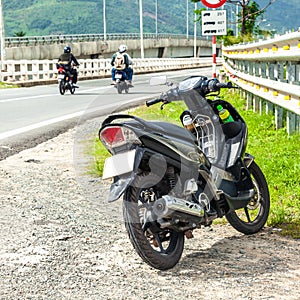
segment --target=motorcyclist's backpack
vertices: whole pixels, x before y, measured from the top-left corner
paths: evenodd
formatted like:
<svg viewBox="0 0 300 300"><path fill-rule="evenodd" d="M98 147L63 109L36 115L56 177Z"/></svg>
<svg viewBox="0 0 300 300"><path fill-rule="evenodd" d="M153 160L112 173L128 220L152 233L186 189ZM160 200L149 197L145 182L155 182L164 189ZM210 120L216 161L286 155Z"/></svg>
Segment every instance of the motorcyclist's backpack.
<svg viewBox="0 0 300 300"><path fill-rule="evenodd" d="M115 69L120 70L124 70L126 67L125 62L125 58L123 54L121 53L117 53L116 57L115 58L114 65Z"/></svg>

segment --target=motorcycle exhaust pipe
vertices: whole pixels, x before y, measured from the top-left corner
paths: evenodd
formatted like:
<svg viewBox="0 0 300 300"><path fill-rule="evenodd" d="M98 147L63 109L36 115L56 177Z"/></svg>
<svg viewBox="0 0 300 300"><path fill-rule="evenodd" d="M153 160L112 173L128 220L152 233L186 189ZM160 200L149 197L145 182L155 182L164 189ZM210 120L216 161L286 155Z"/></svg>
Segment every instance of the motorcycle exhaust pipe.
<svg viewBox="0 0 300 300"><path fill-rule="evenodd" d="M176 198L169 195L164 195L164 196L156 201L155 202L153 206L153 210L156 215L161 218L166 217L172 215L175 211L199 217L203 217L204 215L204 211L202 207L198 204L184 200L185 199Z"/></svg>

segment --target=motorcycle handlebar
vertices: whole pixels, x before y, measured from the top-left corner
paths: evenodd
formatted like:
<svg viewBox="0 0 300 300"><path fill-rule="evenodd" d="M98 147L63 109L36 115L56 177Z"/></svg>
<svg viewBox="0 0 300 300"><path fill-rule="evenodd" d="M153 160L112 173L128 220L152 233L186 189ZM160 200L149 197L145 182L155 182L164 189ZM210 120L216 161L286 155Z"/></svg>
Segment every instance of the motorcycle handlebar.
<svg viewBox="0 0 300 300"><path fill-rule="evenodd" d="M204 94L204 95L208 94L212 92L217 92L221 90L219 89L225 88L229 88L227 89L234 88L235 88L231 82L225 82L227 83L220 82L216 79L211 79L204 83L202 87L202 91Z"/></svg>
<svg viewBox="0 0 300 300"><path fill-rule="evenodd" d="M225 88L229 88L227 89L233 88L237 88L230 82L225 82L227 83L220 82L216 79L209 79L202 82L202 83L198 91L204 96L210 93L220 91L220 89ZM177 87L172 89L171 89L166 93L162 93L160 97L146 101L146 106L148 107L158 103L161 102L164 104L171 102L175 99L178 99L180 92Z"/></svg>
<svg viewBox="0 0 300 300"><path fill-rule="evenodd" d="M224 83L218 82L217 84L216 82L216 87L219 88L232 88L233 86L231 82Z"/></svg>
<svg viewBox="0 0 300 300"><path fill-rule="evenodd" d="M156 99L147 100L146 103L147 108L148 107L157 103L161 102L163 100L159 98L154 98Z"/></svg>

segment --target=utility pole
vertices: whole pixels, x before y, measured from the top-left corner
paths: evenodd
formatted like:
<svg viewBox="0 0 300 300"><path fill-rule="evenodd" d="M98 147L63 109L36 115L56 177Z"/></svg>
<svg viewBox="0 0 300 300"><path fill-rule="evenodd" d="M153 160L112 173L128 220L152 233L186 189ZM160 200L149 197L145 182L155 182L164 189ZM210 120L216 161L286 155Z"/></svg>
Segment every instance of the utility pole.
<svg viewBox="0 0 300 300"><path fill-rule="evenodd" d="M158 0L156 0L155 5L155 14L156 16L155 21L156 21L155 25L156 39L158 36Z"/></svg>
<svg viewBox="0 0 300 300"><path fill-rule="evenodd" d="M140 16L140 40L141 54L141 58L144 59L144 53L143 36L143 13L142 0L139 0L139 4Z"/></svg>
<svg viewBox="0 0 300 300"><path fill-rule="evenodd" d="M106 0L103 0L103 31L104 37L104 41L105 43L107 39L106 26Z"/></svg>
<svg viewBox="0 0 300 300"><path fill-rule="evenodd" d="M197 55L197 21L196 23L197 17L197 13L196 15L197 7L197 2L195 2L194 7L195 12L194 15L194 56L196 59Z"/></svg>
<svg viewBox="0 0 300 300"><path fill-rule="evenodd" d="M5 52L5 39L4 28L3 15L2 4L2 0L0 0L0 45L1 57L0 72L4 70L4 66ZM2 75L0 75L0 82L2 79Z"/></svg>
<svg viewBox="0 0 300 300"><path fill-rule="evenodd" d="M186 39L190 38L189 37L189 10L188 12L189 5L188 5L190 0L187 0L186 3Z"/></svg>

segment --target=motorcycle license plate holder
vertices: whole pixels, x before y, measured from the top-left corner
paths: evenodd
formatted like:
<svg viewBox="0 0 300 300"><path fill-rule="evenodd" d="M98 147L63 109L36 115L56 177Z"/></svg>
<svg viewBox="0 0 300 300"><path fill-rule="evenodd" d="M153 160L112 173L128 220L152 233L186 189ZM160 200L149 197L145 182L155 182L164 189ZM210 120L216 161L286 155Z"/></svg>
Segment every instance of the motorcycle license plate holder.
<svg viewBox="0 0 300 300"><path fill-rule="evenodd" d="M132 150L127 152L117 154L110 157L105 160L102 179L108 179L128 173L133 171L134 170L134 166L136 150Z"/></svg>
<svg viewBox="0 0 300 300"><path fill-rule="evenodd" d="M122 74L121 73L117 73L115 76L116 79L122 79Z"/></svg>
<svg viewBox="0 0 300 300"><path fill-rule="evenodd" d="M62 74L58 74L58 79L60 80L64 79L64 76L66 75Z"/></svg>

